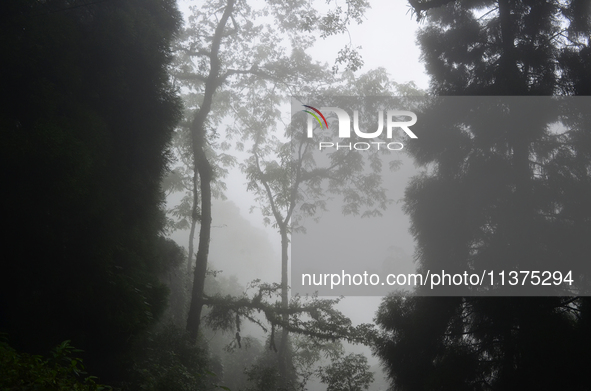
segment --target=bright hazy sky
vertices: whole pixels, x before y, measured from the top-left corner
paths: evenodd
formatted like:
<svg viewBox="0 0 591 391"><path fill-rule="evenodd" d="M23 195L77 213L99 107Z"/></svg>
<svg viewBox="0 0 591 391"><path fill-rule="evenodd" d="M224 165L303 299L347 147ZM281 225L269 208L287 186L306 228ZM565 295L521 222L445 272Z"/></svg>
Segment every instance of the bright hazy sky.
<svg viewBox="0 0 591 391"><path fill-rule="evenodd" d="M424 65L419 62L420 51L416 44L416 31L420 27L416 19L411 16L407 2L403 0L392 1L384 0L370 0L371 9L366 12L365 21L360 25L355 25L350 28L350 39L354 47L360 46L365 65L361 72L380 67L386 68L390 75L392 80L399 83L414 81L420 88L427 89L428 85L428 78L424 71ZM339 49L349 42L349 35L340 36L317 41L316 50L311 54L319 60L325 61L332 65Z"/></svg>
<svg viewBox="0 0 591 391"><path fill-rule="evenodd" d="M332 66L339 50L351 41L354 47L360 46L365 65L360 72L365 72L380 67L386 68L392 80L399 83L414 81L419 88L428 89L428 78L424 71L424 67L420 60L420 51L416 44L416 33L419 25L410 13L408 3L403 0L390 1L386 0L370 0L371 8L366 11L364 22L360 25L351 25L349 34L340 35L323 40L319 38L314 48L310 53L316 60L326 62ZM228 189L227 194L228 199L236 203L245 217L252 221L253 225L263 228L262 219L249 214L250 207L254 202L252 195L244 191L246 178L239 172L234 172L227 180ZM201 1L191 0L179 0L179 6L182 12L189 13L189 6L200 5ZM324 6L325 0L315 0L319 6ZM337 0L341 4L343 0ZM272 235L273 230L269 230Z"/></svg>
<svg viewBox="0 0 591 391"><path fill-rule="evenodd" d="M360 51L365 63L361 73L380 67L386 68L392 81L400 83L414 81L419 88L427 89L429 83L420 59L420 51L416 44L416 31L420 26L410 14L408 3L403 0L390 1L384 0L370 0L371 8L366 13L364 22L360 25L351 26L349 34L329 38L325 40L318 39L315 47L310 53L316 60L326 62L332 66L339 50L351 41L352 45L363 47ZM269 227L264 227L260 214L255 213L249 214L249 208L255 203L253 195L244 191L246 179L238 170L234 170L226 180L228 190L226 194L229 200L238 205L242 215L255 226L265 229L278 257L280 253L276 230ZM353 323L371 322L380 301L377 297L346 298L341 309L352 318ZM198 5L201 1L189 0L179 0L179 6L182 12L188 12L191 5ZM325 0L314 0L322 7ZM412 253L412 249L407 248L406 252ZM337 0L339 4L344 0Z"/></svg>

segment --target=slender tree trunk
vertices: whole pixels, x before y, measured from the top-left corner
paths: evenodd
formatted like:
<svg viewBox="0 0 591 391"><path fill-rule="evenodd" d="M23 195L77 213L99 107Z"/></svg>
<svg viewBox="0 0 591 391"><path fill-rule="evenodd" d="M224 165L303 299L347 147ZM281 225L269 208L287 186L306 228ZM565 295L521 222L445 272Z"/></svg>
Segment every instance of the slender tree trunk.
<svg viewBox="0 0 591 391"><path fill-rule="evenodd" d="M512 149L512 164L514 168L515 204L514 202L511 224L512 233L508 240L510 245L513 249L509 267L515 267L524 259L528 259L530 250L529 245L530 239L528 225L533 223L530 212L531 207L528 189L531 183L529 161L529 125L518 122L512 118L517 107L512 107L510 113L509 141ZM526 80L522 76L518 67L518 60L515 45L515 33L513 23L511 19L511 5L509 0L498 0L501 31L502 50L501 55L501 72L504 77L501 81L501 94L511 96L528 95L528 86ZM501 342L503 349L503 354L500 370L505 383L500 387L509 390L517 389L515 382L516 370L518 363L517 350L515 345L513 329L521 326L519 316L511 317L503 326L501 333ZM518 299L516 303L511 303L511 314L521 305L529 305Z"/></svg>
<svg viewBox="0 0 591 391"><path fill-rule="evenodd" d="M197 209L198 196L197 189L197 177L198 173L195 170L193 181L193 200L191 220L191 225L189 237L189 251L187 265L187 272L189 276L192 271L192 261L194 250L194 241L196 224L198 220Z"/></svg>
<svg viewBox="0 0 591 391"><path fill-rule="evenodd" d="M191 273L193 264L192 265L192 260L194 249L194 241L196 225L196 220L192 219L189 237L189 250L188 254L187 273L189 274Z"/></svg>
<svg viewBox="0 0 591 391"><path fill-rule="evenodd" d="M288 282L288 248L289 242L287 230L287 224L280 226L281 242L281 307L285 312L282 316L282 320L285 325L289 322L289 316L286 311L289 307ZM291 363L291 357L288 357L288 331L284 327L282 330L281 339L278 351L278 358L280 378L280 382L284 388L287 386L288 374L288 370Z"/></svg>
<svg viewBox="0 0 591 391"><path fill-rule="evenodd" d="M204 97L200 108L196 113L191 125L192 145L195 165L194 170L199 174L201 197L201 222L191 301L187 323L187 327L192 341L196 342L199 330L202 310L204 303L204 290L208 259L212 220L211 211L211 182L213 178L213 171L206 155L206 146L207 142L206 131L206 121L211 109L214 95L221 82L220 75L221 61L218 55L226 24L234 9L235 0L228 0L226 7L215 30L209 55L210 61L210 71L205 83ZM194 193L194 203L198 202L198 194Z"/></svg>
<svg viewBox="0 0 591 391"><path fill-rule="evenodd" d="M211 212L211 190L212 170L203 148L198 148L196 152L198 164L197 164L201 181L201 196L202 206L201 210L202 214L198 249L196 258L191 303L188 316L187 328L193 341L196 341L200 325L202 308L204 304L204 290L208 259L211 230L211 223L212 219ZM206 137L202 137L203 141Z"/></svg>
<svg viewBox="0 0 591 391"><path fill-rule="evenodd" d="M515 200L513 217L514 221L512 225L514 233L511 237L517 242L513 243L514 248L523 251L515 251L515 259L511 263L519 262L519 258L527 259L528 255L525 251L531 250L529 244L528 225L533 223L531 209L531 170L529 161L532 127L536 126L536 121L524 122L509 118L509 140L512 150L512 163L514 170ZM529 95L527 80L522 76L518 66L518 62L515 44L515 33L511 13L511 5L509 0L498 0L502 47L500 72L503 78L500 92L504 95ZM513 111L523 111L518 107L513 107L509 116L513 116Z"/></svg>

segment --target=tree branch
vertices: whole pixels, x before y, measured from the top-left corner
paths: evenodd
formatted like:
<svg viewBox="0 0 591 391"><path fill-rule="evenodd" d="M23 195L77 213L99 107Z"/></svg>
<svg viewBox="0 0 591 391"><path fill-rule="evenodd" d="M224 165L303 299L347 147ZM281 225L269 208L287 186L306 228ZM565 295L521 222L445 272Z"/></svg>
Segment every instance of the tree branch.
<svg viewBox="0 0 591 391"><path fill-rule="evenodd" d="M175 52L184 52L184 53L189 55L190 56L196 56L211 57L211 52L207 50L202 49L196 50L188 49L180 47L172 51Z"/></svg>
<svg viewBox="0 0 591 391"><path fill-rule="evenodd" d="M424 1L420 0L408 0L409 3L414 10L414 12L417 16L417 22L422 18L422 12L426 11L433 8L437 8L445 5L451 2L453 2L456 0L428 0Z"/></svg>

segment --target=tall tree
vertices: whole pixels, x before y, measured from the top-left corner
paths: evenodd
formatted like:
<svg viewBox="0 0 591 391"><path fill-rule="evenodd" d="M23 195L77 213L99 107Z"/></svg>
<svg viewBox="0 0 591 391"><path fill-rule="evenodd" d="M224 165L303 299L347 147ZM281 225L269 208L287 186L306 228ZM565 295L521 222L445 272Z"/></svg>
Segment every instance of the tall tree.
<svg viewBox="0 0 591 391"><path fill-rule="evenodd" d="M5 189L2 195L2 214L7 226L0 282L0 329L9 332L14 345L29 351L42 352L66 339L87 352L87 365L98 373L113 375L120 370L118 358L125 351L132 336L152 323L166 305L166 288L156 278L165 268L170 243L161 239L164 217L160 209L162 198L160 184L168 159L166 148L180 113L180 101L169 82L167 68L171 60L170 43L180 24L180 15L173 1L16 1L4 1L0 7L0 46L3 53L12 53L0 65L4 103L0 109L2 178Z"/></svg>
<svg viewBox="0 0 591 391"><path fill-rule="evenodd" d="M295 230L302 229L300 219L301 212L312 216L324 209L327 199L334 195L343 196L348 193L348 200L343 201L343 209L346 213L373 215L386 208L388 201L380 180L380 173L365 169L379 158L377 153L371 154L370 158L364 158L367 153L343 150L330 153L325 164L316 162L312 152L320 138L308 139L302 130L306 128L304 118L293 118L285 124L285 131L281 134L274 129L282 127L277 106L281 103L280 90L276 83L268 83L266 90L260 88L255 100L270 109L263 116L259 110L242 115L237 125L242 131L243 143L253 145L249 152L251 156L241 165L248 178L248 189L255 194L266 223L277 229L281 244L281 290L282 324L286 326L291 322L289 311L289 248L291 233ZM398 86L390 81L384 69L373 70L356 78L350 71L340 80L335 80L320 90L315 86L332 79L327 69L312 62L303 52L293 52L290 62L314 76L304 81L284 79L282 83L291 85L292 93L307 96L320 93L345 95L370 93L383 95L391 94ZM287 327L282 327L278 353L280 372L287 373L287 367L291 366L287 353L289 332ZM246 107L257 103L253 100L247 100L242 104Z"/></svg>
<svg viewBox="0 0 591 391"><path fill-rule="evenodd" d="M556 114L540 108L529 114L530 123L512 123L509 116L497 128L486 124L483 117L462 118L463 123L453 122L417 129L419 137L434 142L409 144L409 150L417 162L431 169L412 181L406 192L406 209L412 220L411 228L417 242L417 260L421 269L466 269L471 265L530 270L537 265L559 265L560 258L579 259L582 265L589 248L585 238L591 227L588 211L591 189L587 173L590 167L587 113L574 107L565 123L569 132L550 132L547 123ZM581 344L589 341L588 299L565 297L529 298L438 298L389 296L382 304L376 318L384 333L374 348L387 367L394 386L400 390L439 389L482 390L555 389L560 388L587 389L580 369L586 364ZM418 34L427 70L432 75L431 90L436 95L543 95L581 93L589 82L585 75L591 10L586 2L490 1L460 2L434 1L410 1L418 17L427 17L428 25ZM491 106L500 118L505 114L497 107Z"/></svg>
<svg viewBox="0 0 591 391"><path fill-rule="evenodd" d="M225 95L230 95L230 102L240 100L247 94L256 94L257 82L261 80L274 80L279 84L286 75L303 73L290 63L289 56L284 55L293 47L307 48L314 39L312 32L320 32L323 37L345 31L351 20L359 22L367 5L364 0L348 0L347 12L338 7L322 16L305 2L289 3L270 1L258 8L243 1L211 1L207 2L200 8L195 7L189 25L184 34L184 39L177 50L187 58L176 74L177 79L201 95L194 111L190 126L194 171L198 176L200 190L193 192L193 211L199 205L200 216L192 212L193 223L199 216L200 224L199 244L196 257L191 305L188 318L187 328L196 339L201 321L201 313L204 303L203 291L206 272L211 231L211 185L215 175L211 162L213 153L212 140L217 125L227 112L228 107L222 107L220 112L212 112L217 100ZM359 66L359 61L355 51L350 48L341 53L338 61L347 63L349 68ZM267 23L264 17L272 18L273 23ZM233 114L240 117L239 112Z"/></svg>

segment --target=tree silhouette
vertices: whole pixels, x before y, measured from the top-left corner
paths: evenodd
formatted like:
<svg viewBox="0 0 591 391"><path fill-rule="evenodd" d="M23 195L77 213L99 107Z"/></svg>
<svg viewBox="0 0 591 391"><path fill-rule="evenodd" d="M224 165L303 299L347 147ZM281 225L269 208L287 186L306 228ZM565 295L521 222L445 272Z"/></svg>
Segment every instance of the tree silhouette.
<svg viewBox="0 0 591 391"><path fill-rule="evenodd" d="M511 112L528 106L503 98L470 116L474 106L456 107L454 120L434 126L427 115L418 136L431 141L409 143L409 150L418 164L429 167L428 171L413 179L406 192L405 206L412 219L411 230L417 242L417 261L421 269L465 270L471 268L515 270L533 270L537 267L561 269L561 258L583 266L576 281L583 290L588 288L587 236L591 227L589 212L591 189L587 174L591 164L588 111L571 99L565 107L545 105L527 109L527 122L515 122ZM389 296L381 305L376 320L384 332L374 348L386 366L395 389L408 390L456 389L461 390L588 389L581 368L588 363L581 345L589 342L588 299L574 297L504 298L453 297L439 298ZM500 96L571 95L588 91L588 60L590 21L590 5L577 1L567 3L499 0L476 2L433 1L410 1L418 17L427 19L428 25L418 34L427 70L431 75L431 92L436 95L487 95ZM562 118L566 131L551 131L547 125L554 118ZM443 104L431 106L432 113L443 112Z"/></svg>
<svg viewBox="0 0 591 391"><path fill-rule="evenodd" d="M159 185L168 161L166 148L180 113L180 100L170 84L167 69L171 59L170 44L180 24L180 15L173 1L17 1L4 1L0 7L0 48L10 55L0 66L3 77L2 90L6 97L0 110L2 177L3 187L2 214L7 226L0 282L0 329L10 332L11 343L24 351L42 352L65 340L86 351L85 363L98 375L121 379L121 356L127 351L131 338L156 320L166 305L166 287L157 280L170 263L167 254L175 251L175 245L161 237L164 217L159 205L163 200Z"/></svg>

